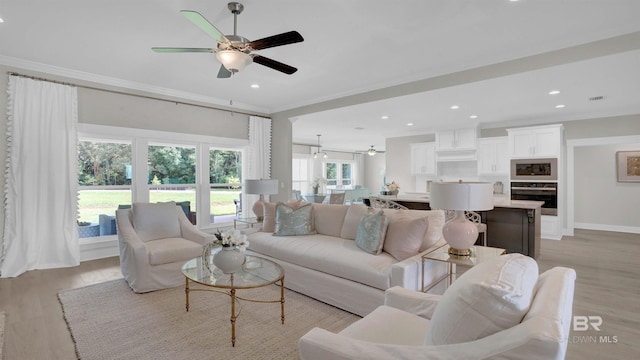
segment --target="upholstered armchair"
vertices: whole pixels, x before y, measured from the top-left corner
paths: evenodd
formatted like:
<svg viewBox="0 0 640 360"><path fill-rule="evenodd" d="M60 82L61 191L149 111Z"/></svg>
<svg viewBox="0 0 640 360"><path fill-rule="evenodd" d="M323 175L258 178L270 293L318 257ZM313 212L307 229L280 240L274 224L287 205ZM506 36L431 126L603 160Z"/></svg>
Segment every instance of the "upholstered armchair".
<svg viewBox="0 0 640 360"><path fill-rule="evenodd" d="M188 220L182 208L174 202L166 203L134 203L131 209L121 209L116 211L116 219L118 230L118 236L120 263L122 274L129 285L135 292L140 293L174 287L184 284L184 277L181 271L182 265L188 260L202 255L204 245L214 240L214 235L210 235L200 231Z"/></svg>
<svg viewBox="0 0 640 360"><path fill-rule="evenodd" d="M417 292L398 287L387 290L385 294L385 304L337 334L315 327L298 341L302 360L329 359L543 359L564 359L569 336L574 291L575 273L573 269L557 267L538 275L534 260L520 261L525 256L518 254L499 256L501 263L496 266L484 266L480 264L461 275L442 296Z"/></svg>

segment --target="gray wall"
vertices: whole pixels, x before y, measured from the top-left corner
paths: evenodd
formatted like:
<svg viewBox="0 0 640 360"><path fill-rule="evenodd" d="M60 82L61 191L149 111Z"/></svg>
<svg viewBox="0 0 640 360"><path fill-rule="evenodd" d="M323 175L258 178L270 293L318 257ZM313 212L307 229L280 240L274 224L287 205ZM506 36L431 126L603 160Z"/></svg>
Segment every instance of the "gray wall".
<svg viewBox="0 0 640 360"><path fill-rule="evenodd" d="M576 178L574 186L575 200L574 220L577 227L593 228L602 225L614 228L618 226L640 228L640 218L638 214L638 200L640 200L640 183L629 183L617 182L616 169L616 151L627 150L640 151L640 143L628 144L589 146L575 147L574 164L574 171Z"/></svg>
<svg viewBox="0 0 640 360"><path fill-rule="evenodd" d="M367 188L368 188L371 193L374 194L378 193L383 185L383 180L381 175L381 171L385 170L386 166L386 153L378 153L374 156L364 156L364 181L362 185Z"/></svg>
<svg viewBox="0 0 640 360"><path fill-rule="evenodd" d="M400 185L400 193L410 192L414 191L415 183L414 176L411 175L411 152L410 143L430 142L435 141L435 134L427 134L421 135L405 137L387 138L385 143L386 151L386 179L388 183L394 181Z"/></svg>

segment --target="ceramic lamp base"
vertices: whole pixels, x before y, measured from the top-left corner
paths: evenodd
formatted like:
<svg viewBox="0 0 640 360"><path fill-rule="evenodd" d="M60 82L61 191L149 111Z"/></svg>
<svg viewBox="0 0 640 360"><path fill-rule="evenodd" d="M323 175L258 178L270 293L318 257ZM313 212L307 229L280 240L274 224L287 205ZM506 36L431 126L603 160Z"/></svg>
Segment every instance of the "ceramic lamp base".
<svg viewBox="0 0 640 360"><path fill-rule="evenodd" d="M478 230L476 225L465 218L464 211L456 211L456 217L444 225L443 230L443 235L450 247L449 252L450 255L461 256L469 256L471 253L470 249L474 244L478 237Z"/></svg>
<svg viewBox="0 0 640 360"><path fill-rule="evenodd" d="M261 194L259 198L254 204L252 208L253 211L256 216L257 220L259 222L263 221L264 217L264 195Z"/></svg>

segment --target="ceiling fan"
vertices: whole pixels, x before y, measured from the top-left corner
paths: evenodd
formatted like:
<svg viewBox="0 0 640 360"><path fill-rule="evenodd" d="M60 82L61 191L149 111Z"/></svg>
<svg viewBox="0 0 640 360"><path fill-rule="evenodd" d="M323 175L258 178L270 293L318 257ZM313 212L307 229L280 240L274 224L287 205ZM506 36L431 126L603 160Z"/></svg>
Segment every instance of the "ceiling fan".
<svg viewBox="0 0 640 360"><path fill-rule="evenodd" d="M292 31L275 35L252 41L237 35L237 16L243 11L244 6L237 2L229 2L228 8L234 16L234 35L224 35L202 15L196 11L186 10L180 10L181 14L217 41L217 48L187 48L153 47L153 51L161 53L180 53L184 52L205 53L215 53L216 57L222 64L218 73L217 78L229 78L233 74L245 68L249 63L253 62L290 75L296 72L297 68L290 66L269 58L251 52L255 51L305 41L297 31Z"/></svg>
<svg viewBox="0 0 640 360"><path fill-rule="evenodd" d="M374 147L374 145L371 145L369 149L365 151L360 151L357 153L365 153L372 157L379 153L384 153L385 151L376 150Z"/></svg>

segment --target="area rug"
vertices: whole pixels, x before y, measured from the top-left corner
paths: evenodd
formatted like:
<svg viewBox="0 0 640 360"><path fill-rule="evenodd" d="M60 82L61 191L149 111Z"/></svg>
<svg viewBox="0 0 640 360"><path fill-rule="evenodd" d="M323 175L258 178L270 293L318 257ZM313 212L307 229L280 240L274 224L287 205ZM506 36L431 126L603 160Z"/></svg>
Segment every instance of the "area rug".
<svg viewBox="0 0 640 360"><path fill-rule="evenodd" d="M227 295L210 292L190 292L190 311L185 312L185 289L181 287L137 295L122 279L61 292L57 295L63 307L64 316L75 343L77 356L81 359L298 359L297 340L315 326L335 332L342 330L360 317L289 290L285 291L285 325L280 322L280 303L264 303L242 302L241 312L236 323L236 346L231 347L230 299ZM279 287L273 285L267 287L238 291L238 296L262 299L279 299Z"/></svg>

